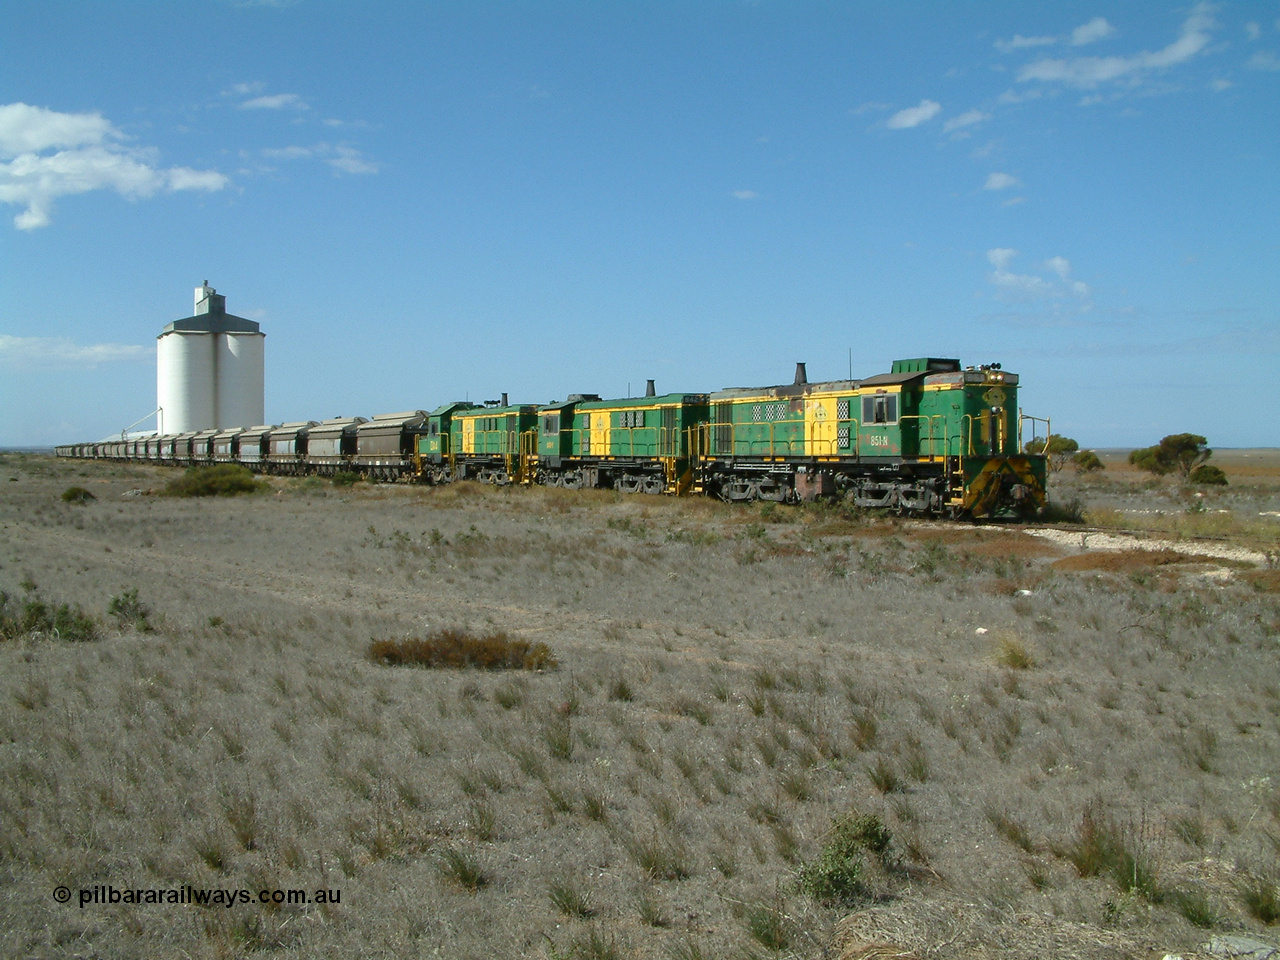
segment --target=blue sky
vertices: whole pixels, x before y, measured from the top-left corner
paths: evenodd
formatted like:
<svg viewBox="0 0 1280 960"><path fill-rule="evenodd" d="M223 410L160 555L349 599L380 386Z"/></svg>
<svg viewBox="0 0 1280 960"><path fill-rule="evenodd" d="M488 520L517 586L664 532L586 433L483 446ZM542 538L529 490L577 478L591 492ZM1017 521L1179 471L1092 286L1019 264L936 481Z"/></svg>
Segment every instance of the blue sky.
<svg viewBox="0 0 1280 960"><path fill-rule="evenodd" d="M1280 446L1275 370L1280 342L1280 3L619 3L77 2L5 0L0 64L0 445L40 445L103 437L155 409L155 337L165 323L190 314L192 289L207 278L234 313L260 322L266 335L266 416L271 422L427 408L458 398L546 402L576 391L623 397L652 376L662 392L787 382L801 359L816 380L858 376L884 372L895 357L930 355L1000 363L1023 375L1022 407L1092 447L1148 445L1169 432L1202 432L1214 446Z"/></svg>

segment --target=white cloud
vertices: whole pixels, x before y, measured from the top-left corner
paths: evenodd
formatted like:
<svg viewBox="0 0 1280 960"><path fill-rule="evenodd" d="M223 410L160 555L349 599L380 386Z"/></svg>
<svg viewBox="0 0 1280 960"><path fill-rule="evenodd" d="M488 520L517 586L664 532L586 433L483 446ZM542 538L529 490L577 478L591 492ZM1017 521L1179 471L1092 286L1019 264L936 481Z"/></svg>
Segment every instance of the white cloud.
<svg viewBox="0 0 1280 960"><path fill-rule="evenodd" d="M1131 56L1095 57L1083 57L1071 59L1043 59L1024 66L1017 78L1021 81L1059 82L1086 88L1127 77L1136 79L1145 73L1178 65L1187 62L1204 51L1211 41L1210 31L1216 26L1208 3L1200 3L1193 8L1182 26L1177 40L1159 51L1143 51Z"/></svg>
<svg viewBox="0 0 1280 960"><path fill-rule="evenodd" d="M310 158L315 154L311 148L299 146L291 146L282 148L266 148L262 152L266 158L279 160L293 160Z"/></svg>
<svg viewBox="0 0 1280 960"><path fill-rule="evenodd" d="M1216 92L1222 92L1234 86L1234 84L1229 80L1222 78L1216 78L1211 83L1211 88Z"/></svg>
<svg viewBox="0 0 1280 960"><path fill-rule="evenodd" d="M145 346L117 344L102 344L82 346L67 338L24 337L0 335L0 363L26 366L70 366L85 367L105 363L148 359L154 356L154 350Z"/></svg>
<svg viewBox="0 0 1280 960"><path fill-rule="evenodd" d="M1270 51L1261 51L1253 55L1245 65L1251 69L1269 71L1280 71L1280 58L1277 58L1276 54Z"/></svg>
<svg viewBox="0 0 1280 960"><path fill-rule="evenodd" d="M379 167L376 163L365 158L359 150L345 143L331 144L327 142L322 142L309 146L291 146L280 148L267 148L261 152L266 159L286 161L316 159L328 164L337 171L350 174L372 174L378 172Z"/></svg>
<svg viewBox="0 0 1280 960"><path fill-rule="evenodd" d="M260 96L241 103L239 109L265 109L278 110L290 107L303 110L309 109L308 105L299 95L291 93L276 94Z"/></svg>
<svg viewBox="0 0 1280 960"><path fill-rule="evenodd" d="M754 191L748 190L736 190L732 192L732 196L743 201L750 201L758 198L758 194Z"/></svg>
<svg viewBox="0 0 1280 960"><path fill-rule="evenodd" d="M333 155L326 157L326 162L335 169L345 173L354 174L372 174L378 172L378 165L365 159L359 150L340 143L333 148Z"/></svg>
<svg viewBox="0 0 1280 960"><path fill-rule="evenodd" d="M996 40L995 47L1002 52L1007 52L1015 50L1053 45L1059 42L1056 36L1025 37L1016 34L1011 40Z"/></svg>
<svg viewBox="0 0 1280 960"><path fill-rule="evenodd" d="M19 103L0 105L0 202L25 208L13 220L18 229L31 230L49 225L56 198L103 189L112 190L129 199L145 198L163 191L193 190L218 191L231 182L217 171L200 171L185 167L165 169L155 166L154 151L124 145L122 133L99 114L68 114Z"/></svg>
<svg viewBox="0 0 1280 960"><path fill-rule="evenodd" d="M1087 23L1073 30L1071 37L1071 45L1080 46L1113 36L1117 30L1103 17L1096 17Z"/></svg>
<svg viewBox="0 0 1280 960"><path fill-rule="evenodd" d="M987 251L987 259L994 269L988 280L999 289L1001 296L1021 300L1035 300L1060 299L1069 295L1083 300L1088 298L1090 291L1087 284L1071 279L1071 263L1064 257L1056 256L1044 261L1044 267L1058 278L1054 281L1035 274L1014 274L1009 268L1012 261L1018 254L1016 250L1008 248L994 248Z"/></svg>
<svg viewBox="0 0 1280 960"><path fill-rule="evenodd" d="M1261 30L1260 25L1256 22L1250 22L1245 25L1246 33L1250 41L1255 41L1259 39L1261 35Z"/></svg>
<svg viewBox="0 0 1280 960"><path fill-rule="evenodd" d="M1020 181L1015 177L1009 174L1001 172L993 172L988 177L983 188L985 190L996 191L1008 189L1019 185Z"/></svg>
<svg viewBox="0 0 1280 960"><path fill-rule="evenodd" d="M944 124L944 132L949 132L974 125L991 119L991 115L975 108L948 120Z"/></svg>
<svg viewBox="0 0 1280 960"><path fill-rule="evenodd" d="M10 158L26 153L35 153L54 148L65 149L100 143L109 139L120 139L122 135L109 121L97 114L66 114L18 102L0 106L0 156Z"/></svg>
<svg viewBox="0 0 1280 960"><path fill-rule="evenodd" d="M902 129L913 128L932 119L942 110L941 105L933 100L924 99L918 106L904 109L894 114L886 123L890 129Z"/></svg>

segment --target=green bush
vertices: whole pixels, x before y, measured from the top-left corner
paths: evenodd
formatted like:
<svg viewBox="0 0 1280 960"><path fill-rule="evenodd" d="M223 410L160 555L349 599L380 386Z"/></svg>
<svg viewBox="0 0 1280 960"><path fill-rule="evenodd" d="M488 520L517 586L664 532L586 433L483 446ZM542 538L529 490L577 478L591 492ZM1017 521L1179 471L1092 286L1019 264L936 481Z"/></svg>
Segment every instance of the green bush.
<svg viewBox="0 0 1280 960"><path fill-rule="evenodd" d="M819 858L801 866L798 881L801 892L825 904L851 904L868 895L863 877L866 853L883 859L887 854L893 836L878 816L851 811L834 822Z"/></svg>
<svg viewBox="0 0 1280 960"><path fill-rule="evenodd" d="M1188 477L1189 483L1204 485L1227 485L1228 481L1226 475L1219 467L1208 464L1201 464L1193 469Z"/></svg>
<svg viewBox="0 0 1280 960"><path fill-rule="evenodd" d="M137 588L124 591L120 596L112 597L108 605L108 614L115 618L122 628L130 628L142 633L151 633L155 630L150 621L150 608L138 598Z"/></svg>
<svg viewBox="0 0 1280 960"><path fill-rule="evenodd" d="M259 492L268 488L268 484L256 479L250 470L237 464L218 464L210 466L189 468L183 475L169 482L163 491L164 495L183 497L226 496Z"/></svg>
<svg viewBox="0 0 1280 960"><path fill-rule="evenodd" d="M1202 436L1187 433L1166 436L1155 446L1132 451L1128 458L1129 463L1158 475L1163 475L1176 472L1185 480L1198 467L1212 456L1212 450L1206 446L1207 440Z"/></svg>
<svg viewBox="0 0 1280 960"><path fill-rule="evenodd" d="M72 486L65 490L61 496L61 501L73 504L84 505L97 498L88 490L79 486Z"/></svg>
<svg viewBox="0 0 1280 960"><path fill-rule="evenodd" d="M332 478L332 484L336 487L350 487L362 479L359 473L344 470L336 472Z"/></svg>
<svg viewBox="0 0 1280 960"><path fill-rule="evenodd" d="M1050 472L1058 472L1073 456L1079 449L1079 443L1072 438L1056 434L1050 434L1048 438L1034 438L1024 444L1024 452L1031 454L1042 455L1046 456Z"/></svg>
<svg viewBox="0 0 1280 960"><path fill-rule="evenodd" d="M45 601L32 589L27 598L20 602L13 600L4 592L0 590L0 640L14 640L46 635L74 642L94 641L98 635L98 626L94 619L79 608L66 604L58 604Z"/></svg>
<svg viewBox="0 0 1280 960"><path fill-rule="evenodd" d="M1091 450L1086 450L1076 453L1072 458L1072 462L1079 473L1089 473L1099 471L1105 469L1105 465L1095 452Z"/></svg>

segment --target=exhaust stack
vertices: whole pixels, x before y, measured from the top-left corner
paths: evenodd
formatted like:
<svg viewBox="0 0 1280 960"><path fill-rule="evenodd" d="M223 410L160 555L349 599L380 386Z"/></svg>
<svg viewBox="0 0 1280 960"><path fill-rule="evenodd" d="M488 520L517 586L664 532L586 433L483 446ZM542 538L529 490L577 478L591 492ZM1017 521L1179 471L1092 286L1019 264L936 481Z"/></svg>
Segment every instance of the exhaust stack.
<svg viewBox="0 0 1280 960"><path fill-rule="evenodd" d="M646 382L646 388L645 397L652 397L656 396L655 385L654 379L648 379Z"/></svg>
<svg viewBox="0 0 1280 960"><path fill-rule="evenodd" d="M797 362L794 383L794 385L800 385L807 384L806 364L802 362Z"/></svg>

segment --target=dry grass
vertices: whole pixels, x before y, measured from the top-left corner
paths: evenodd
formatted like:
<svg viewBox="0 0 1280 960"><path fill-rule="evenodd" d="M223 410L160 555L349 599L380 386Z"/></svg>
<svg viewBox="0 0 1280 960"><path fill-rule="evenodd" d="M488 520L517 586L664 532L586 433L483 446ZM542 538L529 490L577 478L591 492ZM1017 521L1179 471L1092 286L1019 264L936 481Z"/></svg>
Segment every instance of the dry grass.
<svg viewBox="0 0 1280 960"><path fill-rule="evenodd" d="M1262 570L1211 583L1181 562L1099 578L1053 567L1044 547L998 529L922 525L813 510L465 486L435 489L274 481L267 497L189 500L124 495L172 477L159 469L8 459L0 585L15 603L27 581L58 602L101 614L99 642L71 645L33 634L0 645L0 864L12 895L0 901L0 954L19 956L391 956L815 956L836 952L837 928L929 955L1143 957L1193 949L1213 929L1265 934L1280 803L1272 769L1280 748L1279 609ZM59 906L48 893L56 885L273 887L342 890L340 905L224 910ZM554 646L558 670L390 669L369 658L369 637L432 638L444 626L477 640L494 634ZM852 908L798 882L817 868L849 809L878 820L894 837L884 853L861 849ZM1018 637L1033 667L1001 664L992 639ZM72 480L96 495L86 506L59 500ZM1071 858L1103 864L1083 877ZM152 633L129 619L145 606Z"/></svg>

